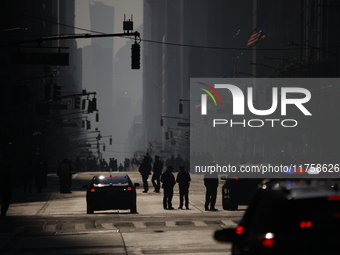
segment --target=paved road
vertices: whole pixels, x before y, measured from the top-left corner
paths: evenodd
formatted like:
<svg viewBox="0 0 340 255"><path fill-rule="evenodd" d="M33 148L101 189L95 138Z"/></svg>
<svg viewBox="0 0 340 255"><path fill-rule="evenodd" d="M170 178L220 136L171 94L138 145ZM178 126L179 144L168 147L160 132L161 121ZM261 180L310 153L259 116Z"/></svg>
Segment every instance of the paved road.
<svg viewBox="0 0 340 255"><path fill-rule="evenodd" d="M0 254L229 254L230 246L215 242L212 237L214 231L223 227L235 226L244 212L245 206L238 211L226 211L222 210L220 194L217 201L218 212L204 212L204 190L203 180L199 177L193 175L190 190L190 210L164 210L162 206L162 194L152 193L143 194L141 186L137 191L137 204L138 214L130 214L129 211L120 210L97 212L92 215L86 215L85 191L81 188L82 184L87 183L95 173L84 172L76 174L73 181L73 192L69 194L59 194L58 189L58 178L53 174L48 175L48 187L41 193L23 194L20 190L16 190L7 217L0 218ZM128 172L133 182L141 182L140 174L136 172ZM173 201L174 207L178 207L178 190L175 186L175 193Z"/></svg>

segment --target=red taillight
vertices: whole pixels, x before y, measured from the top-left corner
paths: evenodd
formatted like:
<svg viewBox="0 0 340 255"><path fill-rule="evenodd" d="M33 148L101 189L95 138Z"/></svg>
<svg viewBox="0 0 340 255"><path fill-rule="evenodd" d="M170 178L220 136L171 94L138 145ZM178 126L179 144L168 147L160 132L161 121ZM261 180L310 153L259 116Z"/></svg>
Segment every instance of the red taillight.
<svg viewBox="0 0 340 255"><path fill-rule="evenodd" d="M96 192L96 189L95 188L91 188L90 191L91 192Z"/></svg>
<svg viewBox="0 0 340 255"><path fill-rule="evenodd" d="M303 228L308 228L312 226L312 221L301 221L300 223L300 227Z"/></svg>
<svg viewBox="0 0 340 255"><path fill-rule="evenodd" d="M132 187L127 187L127 189L125 190L131 191L132 189Z"/></svg>
<svg viewBox="0 0 340 255"><path fill-rule="evenodd" d="M274 239L270 238L272 239L264 239L262 242L262 246L266 248L270 248L274 246Z"/></svg>
<svg viewBox="0 0 340 255"><path fill-rule="evenodd" d="M239 235L241 235L243 233L244 229L244 227L242 226L237 226L235 230L235 233Z"/></svg>
<svg viewBox="0 0 340 255"><path fill-rule="evenodd" d="M328 202L329 201L333 201L340 200L340 195L331 195L327 197Z"/></svg>
<svg viewBox="0 0 340 255"><path fill-rule="evenodd" d="M339 218L340 218L340 213L335 213L334 217Z"/></svg>

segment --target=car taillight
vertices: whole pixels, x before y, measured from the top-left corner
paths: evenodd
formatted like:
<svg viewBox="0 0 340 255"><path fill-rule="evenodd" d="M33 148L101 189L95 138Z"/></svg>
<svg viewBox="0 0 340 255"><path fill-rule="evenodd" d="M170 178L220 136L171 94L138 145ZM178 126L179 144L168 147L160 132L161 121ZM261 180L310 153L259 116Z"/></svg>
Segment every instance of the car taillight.
<svg viewBox="0 0 340 255"><path fill-rule="evenodd" d="M274 246L274 234L272 233L268 233L265 235L265 239L263 239L261 245L266 248L270 248Z"/></svg>
<svg viewBox="0 0 340 255"><path fill-rule="evenodd" d="M274 239L264 239L262 242L262 246L266 248L270 248L274 246Z"/></svg>
<svg viewBox="0 0 340 255"><path fill-rule="evenodd" d="M239 235L241 235L242 234L244 230L244 226L237 226L235 230L235 233Z"/></svg>
<svg viewBox="0 0 340 255"><path fill-rule="evenodd" d="M331 195L327 197L328 202L329 201L333 201L340 200L340 195Z"/></svg>
<svg viewBox="0 0 340 255"><path fill-rule="evenodd" d="M303 228L308 228L312 226L312 221L301 221L300 223L300 227Z"/></svg>
<svg viewBox="0 0 340 255"><path fill-rule="evenodd" d="M132 189L132 187L127 187L126 190L131 191Z"/></svg>
<svg viewBox="0 0 340 255"><path fill-rule="evenodd" d="M91 192L96 192L96 189L95 188L91 188L90 191Z"/></svg>

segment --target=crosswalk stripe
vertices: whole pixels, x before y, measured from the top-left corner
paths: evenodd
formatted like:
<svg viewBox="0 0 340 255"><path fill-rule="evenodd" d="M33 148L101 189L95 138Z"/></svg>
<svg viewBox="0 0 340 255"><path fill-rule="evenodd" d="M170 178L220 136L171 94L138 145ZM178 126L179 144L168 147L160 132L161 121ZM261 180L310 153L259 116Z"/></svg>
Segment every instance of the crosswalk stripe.
<svg viewBox="0 0 340 255"><path fill-rule="evenodd" d="M231 220L222 220L222 223L227 226L236 226L237 224Z"/></svg>
<svg viewBox="0 0 340 255"><path fill-rule="evenodd" d="M112 223L101 223L102 227L109 230L116 229L113 225Z"/></svg>
<svg viewBox="0 0 340 255"><path fill-rule="evenodd" d="M56 231L56 225L46 225L45 230L45 231L49 231L54 232Z"/></svg>
<svg viewBox="0 0 340 255"><path fill-rule="evenodd" d="M85 224L81 223L83 224L75 224L75 230L79 231L80 230L85 230L86 228L85 229Z"/></svg>
<svg viewBox="0 0 340 255"><path fill-rule="evenodd" d="M144 222L140 222L139 221L135 222L132 222L136 229L137 228L146 228L146 226Z"/></svg>
<svg viewBox="0 0 340 255"><path fill-rule="evenodd" d="M198 227L204 227L208 226L205 222L201 221L193 221L194 225Z"/></svg>
<svg viewBox="0 0 340 255"><path fill-rule="evenodd" d="M176 227L177 226L175 221L167 221L165 222L167 227Z"/></svg>

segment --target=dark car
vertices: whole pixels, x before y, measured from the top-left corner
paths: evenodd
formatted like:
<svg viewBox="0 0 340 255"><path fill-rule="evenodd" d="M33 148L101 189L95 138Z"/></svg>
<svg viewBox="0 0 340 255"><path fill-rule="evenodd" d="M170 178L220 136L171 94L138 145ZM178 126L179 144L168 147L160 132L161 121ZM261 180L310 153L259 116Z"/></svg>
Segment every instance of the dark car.
<svg viewBox="0 0 340 255"><path fill-rule="evenodd" d="M136 196L136 186L140 185L137 183L133 184L131 180L127 174L111 173L113 174L94 176L89 185L84 185L85 188L87 188L86 196L87 208L87 213L92 214L98 210L116 210L118 209L127 210L129 209L131 213L137 213Z"/></svg>
<svg viewBox="0 0 340 255"><path fill-rule="evenodd" d="M340 193L338 189L338 185L328 181L318 181L314 180L304 181L289 181L281 182L278 181L264 184L262 188L257 191L246 211L242 219L236 228L228 228L221 230L215 231L215 239L222 242L228 242L232 243L232 254L300 254L325 254L329 255L336 254L340 254L340 248L339 244L340 236Z"/></svg>
<svg viewBox="0 0 340 255"><path fill-rule="evenodd" d="M232 178L228 178L222 175L221 179L226 181L222 187L222 206L224 210L238 210L238 205L249 205L250 202L255 193L259 186L262 181L262 179L239 178L236 177Z"/></svg>

